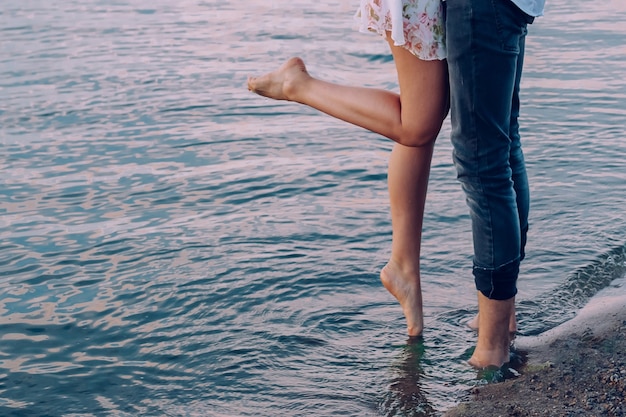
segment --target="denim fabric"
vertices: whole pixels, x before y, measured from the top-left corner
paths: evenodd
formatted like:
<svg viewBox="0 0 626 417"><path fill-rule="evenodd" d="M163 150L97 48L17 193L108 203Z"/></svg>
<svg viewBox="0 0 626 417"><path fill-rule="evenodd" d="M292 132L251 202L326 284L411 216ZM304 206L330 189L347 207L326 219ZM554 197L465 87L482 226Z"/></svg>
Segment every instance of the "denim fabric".
<svg viewBox="0 0 626 417"><path fill-rule="evenodd" d="M508 0L446 0L447 6L446 26L451 93L451 108L453 156L459 180L465 193L471 216L474 248L473 272L477 289L487 297L500 300L509 299L517 293L517 280L520 262L523 258L528 227L529 189L519 132L519 87L523 64L524 44L528 24L533 20Z"/></svg>

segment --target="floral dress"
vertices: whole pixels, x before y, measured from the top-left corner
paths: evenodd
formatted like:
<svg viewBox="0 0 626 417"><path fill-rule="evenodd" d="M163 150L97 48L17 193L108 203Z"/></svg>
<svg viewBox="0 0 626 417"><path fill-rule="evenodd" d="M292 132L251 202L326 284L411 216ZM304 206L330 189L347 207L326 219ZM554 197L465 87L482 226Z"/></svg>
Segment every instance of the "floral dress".
<svg viewBox="0 0 626 417"><path fill-rule="evenodd" d="M389 31L395 45L404 47L420 59L425 60L440 60L446 58L444 19L442 0L361 0L361 4L355 15L359 31L364 32L376 32L386 37Z"/></svg>

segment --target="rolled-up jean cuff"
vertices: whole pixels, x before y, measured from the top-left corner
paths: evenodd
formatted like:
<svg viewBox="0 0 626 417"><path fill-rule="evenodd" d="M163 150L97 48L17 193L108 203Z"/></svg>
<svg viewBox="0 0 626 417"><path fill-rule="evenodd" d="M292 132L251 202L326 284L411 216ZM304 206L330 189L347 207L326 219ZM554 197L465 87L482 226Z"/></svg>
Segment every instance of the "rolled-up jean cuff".
<svg viewBox="0 0 626 417"><path fill-rule="evenodd" d="M497 300L506 300L514 297L517 293L517 278L519 273L520 261L521 260L517 259L496 269L488 269L477 266L473 266L473 273L477 290L481 292L486 298Z"/></svg>

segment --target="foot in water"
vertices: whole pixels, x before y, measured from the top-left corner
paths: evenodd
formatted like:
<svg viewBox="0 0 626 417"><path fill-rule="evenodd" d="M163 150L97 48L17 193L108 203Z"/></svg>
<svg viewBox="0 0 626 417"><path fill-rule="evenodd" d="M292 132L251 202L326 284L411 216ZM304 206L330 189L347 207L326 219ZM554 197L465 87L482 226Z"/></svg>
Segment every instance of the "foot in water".
<svg viewBox="0 0 626 417"><path fill-rule="evenodd" d="M514 311L515 296L505 300L491 299L478 291L479 322L478 327L479 327L476 347L468 363L472 366L478 369L482 369L492 366L501 367L510 360L510 350L511 342L509 329L512 318L511 316Z"/></svg>
<svg viewBox="0 0 626 417"><path fill-rule="evenodd" d="M423 312L421 288L419 274L407 272L403 271L395 262L391 261L381 270L380 275L381 280L385 288L399 301L406 319L408 335L413 337L421 335L424 327L423 320Z"/></svg>
<svg viewBox="0 0 626 417"><path fill-rule="evenodd" d="M298 101L297 97L298 93L305 84L311 78L306 69L304 62L299 57L295 57L289 59L276 70L258 77L248 77L248 89L257 94L266 97L278 100Z"/></svg>
<svg viewBox="0 0 626 417"><path fill-rule="evenodd" d="M509 355L509 361L499 368L495 366L490 366L478 370L477 379L484 381L487 383L495 383L504 382L505 380L514 379L520 376L522 368L526 365L528 359L527 356L527 352L523 351L519 351L512 349Z"/></svg>

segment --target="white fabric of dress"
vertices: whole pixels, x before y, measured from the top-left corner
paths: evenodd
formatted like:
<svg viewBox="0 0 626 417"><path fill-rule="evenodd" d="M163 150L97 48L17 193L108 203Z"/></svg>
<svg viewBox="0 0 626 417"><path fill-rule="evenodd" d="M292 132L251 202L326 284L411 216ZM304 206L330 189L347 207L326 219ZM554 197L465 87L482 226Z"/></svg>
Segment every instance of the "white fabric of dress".
<svg viewBox="0 0 626 417"><path fill-rule="evenodd" d="M361 0L360 6L355 15L359 31L364 32L374 32L386 37L389 32L395 46L402 46L419 58L425 60L440 60L446 58L445 39L445 27L443 6L441 0Z"/></svg>

